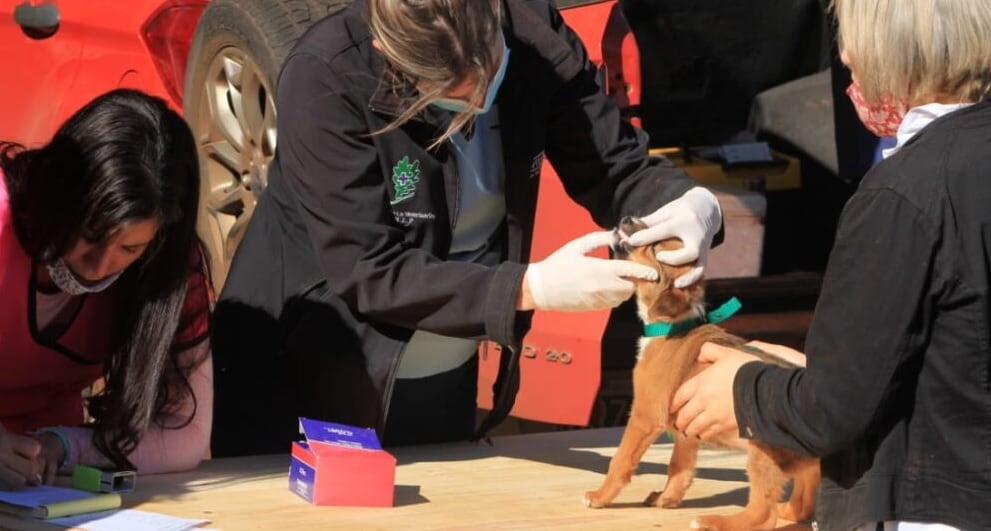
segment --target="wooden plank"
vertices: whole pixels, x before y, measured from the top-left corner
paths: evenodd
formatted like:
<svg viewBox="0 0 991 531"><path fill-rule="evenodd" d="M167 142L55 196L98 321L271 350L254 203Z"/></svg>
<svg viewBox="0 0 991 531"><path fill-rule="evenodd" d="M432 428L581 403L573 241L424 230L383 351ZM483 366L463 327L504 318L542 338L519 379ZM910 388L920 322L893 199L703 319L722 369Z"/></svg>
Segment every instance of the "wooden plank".
<svg viewBox="0 0 991 531"><path fill-rule="evenodd" d="M491 445L462 443L394 448L398 462L394 508L315 507L288 491L288 455L210 460L191 473L139 477L136 492L125 496L125 506L188 518L208 518L212 523L207 527L224 530L281 529L469 530L488 531L534 529L599 530L665 528L688 529L693 516L700 514L737 512L746 501L747 487L743 466L744 454L722 450L702 450L697 479L681 508L665 510L641 505L648 493L663 486L671 444L652 445L633 480L610 509L586 509L581 502L584 491L598 488L621 436L621 427L498 437ZM61 529L39 523L0 518L0 528L21 531ZM810 527L782 522L780 528L805 531Z"/></svg>

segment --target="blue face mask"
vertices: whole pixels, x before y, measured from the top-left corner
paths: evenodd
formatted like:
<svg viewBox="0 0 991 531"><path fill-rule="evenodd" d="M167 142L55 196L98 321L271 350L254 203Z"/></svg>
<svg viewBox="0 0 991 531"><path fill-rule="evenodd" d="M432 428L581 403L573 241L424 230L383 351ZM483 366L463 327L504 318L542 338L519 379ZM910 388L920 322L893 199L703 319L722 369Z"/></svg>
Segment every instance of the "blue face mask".
<svg viewBox="0 0 991 531"><path fill-rule="evenodd" d="M504 45L502 59L499 67L493 79L489 85L484 102L483 106L479 108L461 99L449 98L439 98L432 101L431 105L435 106L442 109L456 113L469 113L478 115L487 113L491 108L497 95L506 71L510 54L510 50Z"/></svg>

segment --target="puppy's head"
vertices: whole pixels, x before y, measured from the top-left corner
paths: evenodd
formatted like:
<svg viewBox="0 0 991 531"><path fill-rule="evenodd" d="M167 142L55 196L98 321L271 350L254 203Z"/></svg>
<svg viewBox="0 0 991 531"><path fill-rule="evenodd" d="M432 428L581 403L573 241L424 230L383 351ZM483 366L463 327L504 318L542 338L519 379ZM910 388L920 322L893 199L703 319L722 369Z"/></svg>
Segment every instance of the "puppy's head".
<svg viewBox="0 0 991 531"><path fill-rule="evenodd" d="M679 276L689 271L695 264L691 263L679 266L668 265L657 260L656 255L657 251L680 249L683 245L680 239L672 238L639 247L630 246L627 242L627 237L647 227L639 218L625 217L616 228L616 242L612 247L614 258L630 260L651 267L658 271L659 279L655 282L636 280L636 293L640 317L644 322L667 321L674 321L700 316L704 311L704 289L701 280L685 288L675 287L674 282Z"/></svg>

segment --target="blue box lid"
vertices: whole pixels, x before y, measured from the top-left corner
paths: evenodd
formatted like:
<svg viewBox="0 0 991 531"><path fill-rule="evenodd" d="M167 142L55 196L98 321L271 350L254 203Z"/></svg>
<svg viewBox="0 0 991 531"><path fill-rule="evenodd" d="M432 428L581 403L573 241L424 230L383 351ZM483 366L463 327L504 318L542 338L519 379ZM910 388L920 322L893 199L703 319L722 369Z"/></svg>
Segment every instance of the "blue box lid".
<svg viewBox="0 0 991 531"><path fill-rule="evenodd" d="M300 417L299 420L307 442L311 444L315 442L329 444L342 447L369 450L381 450L381 446L374 429L366 428L359 428L347 425L321 421Z"/></svg>

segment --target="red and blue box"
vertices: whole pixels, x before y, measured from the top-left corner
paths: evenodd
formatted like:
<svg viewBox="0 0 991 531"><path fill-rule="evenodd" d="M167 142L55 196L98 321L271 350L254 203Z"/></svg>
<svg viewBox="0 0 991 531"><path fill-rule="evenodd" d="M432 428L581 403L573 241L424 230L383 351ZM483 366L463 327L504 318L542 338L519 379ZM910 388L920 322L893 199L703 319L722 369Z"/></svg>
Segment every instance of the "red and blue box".
<svg viewBox="0 0 991 531"><path fill-rule="evenodd" d="M306 441L293 442L289 478L289 490L315 505L364 506L378 506L389 507L393 506L396 458L382 449L374 430L304 418L299 419Z"/></svg>

